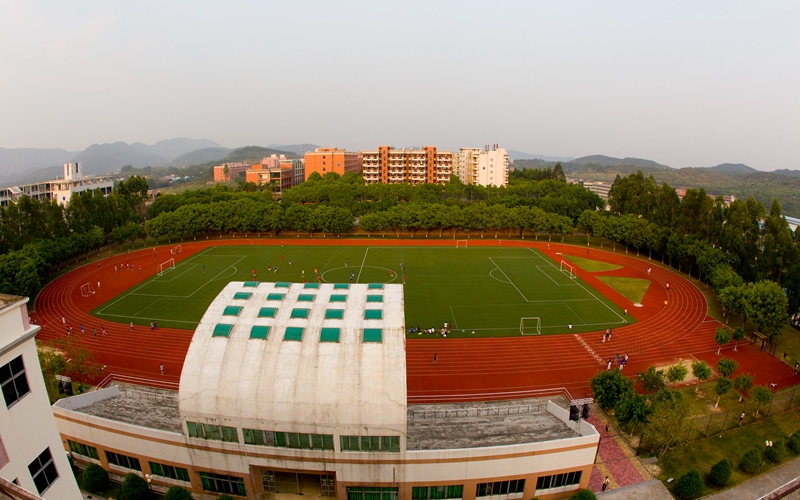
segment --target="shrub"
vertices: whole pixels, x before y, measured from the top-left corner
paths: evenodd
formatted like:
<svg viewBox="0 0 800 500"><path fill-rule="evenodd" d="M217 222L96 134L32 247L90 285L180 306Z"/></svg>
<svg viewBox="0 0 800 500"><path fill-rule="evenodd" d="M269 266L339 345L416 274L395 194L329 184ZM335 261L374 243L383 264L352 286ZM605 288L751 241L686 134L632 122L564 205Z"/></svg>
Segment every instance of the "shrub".
<svg viewBox="0 0 800 500"><path fill-rule="evenodd" d="M218 497L217 496L217 500L236 500L234 497L226 493L227 494L223 494Z"/></svg>
<svg viewBox="0 0 800 500"><path fill-rule="evenodd" d="M596 495L591 490L587 489L581 489L571 496L569 500L597 500Z"/></svg>
<svg viewBox="0 0 800 500"><path fill-rule="evenodd" d="M108 476L107 471L97 464L89 463L84 470L82 476L83 487L89 492L98 493L102 492L107 488L109 479Z"/></svg>
<svg viewBox="0 0 800 500"><path fill-rule="evenodd" d="M163 500L192 500L192 496L189 491L179 486L171 486L167 491L164 496Z"/></svg>
<svg viewBox="0 0 800 500"><path fill-rule="evenodd" d="M775 442L774 441L773 446L767 448L766 453L766 459L774 463L778 463L784 458L786 451L784 442L781 440L779 440Z"/></svg>
<svg viewBox="0 0 800 500"><path fill-rule="evenodd" d="M792 452L796 453L800 453L800 431L796 431L796 432L792 434L790 438L788 443L788 447Z"/></svg>
<svg viewBox="0 0 800 500"><path fill-rule="evenodd" d="M122 492L126 500L146 500L149 495L149 487L145 480L141 477L133 473L128 473L123 480L121 487Z"/></svg>
<svg viewBox="0 0 800 500"><path fill-rule="evenodd" d="M740 464L740 469L744 472L750 474L754 473L757 469L760 463L760 452L756 449L752 449L744 455Z"/></svg>
<svg viewBox="0 0 800 500"><path fill-rule="evenodd" d="M698 470L692 469L678 479L677 483L674 489L674 493L679 497L690 500L699 497L702 491L703 485L703 480Z"/></svg>
<svg viewBox="0 0 800 500"><path fill-rule="evenodd" d="M726 485L731 477L732 471L731 462L726 458L724 458L712 467L709 476L709 480L712 485L720 487Z"/></svg>

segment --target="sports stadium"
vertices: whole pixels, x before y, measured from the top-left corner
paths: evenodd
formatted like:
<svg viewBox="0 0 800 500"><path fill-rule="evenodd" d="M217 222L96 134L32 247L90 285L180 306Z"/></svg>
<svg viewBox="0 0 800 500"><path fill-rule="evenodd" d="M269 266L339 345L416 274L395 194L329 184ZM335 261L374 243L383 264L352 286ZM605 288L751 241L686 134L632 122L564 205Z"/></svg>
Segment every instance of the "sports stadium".
<svg viewBox="0 0 800 500"><path fill-rule="evenodd" d="M53 408L62 439L78 461L98 463L118 476L133 471L150 479L155 490L178 484L198 494L226 494L257 499L269 494L332 496L351 499L504 498L564 498L581 488L597 489L603 478L595 463L604 458L603 429L593 412L571 420L570 406L581 408L590 396L589 379L617 356L627 356L626 375L682 359L716 360L714 333L721 324L708 316L705 297L693 284L655 261L596 249L540 241L384 239L314 239L248 238L192 242L127 252L75 269L48 284L37 297L35 316L43 327L39 339L63 338L71 324L105 369L96 384L101 389L61 400ZM743 345L735 355L743 368L756 375L756 383L785 382L777 379ZM608 462L606 472L627 478L629 462Z"/></svg>

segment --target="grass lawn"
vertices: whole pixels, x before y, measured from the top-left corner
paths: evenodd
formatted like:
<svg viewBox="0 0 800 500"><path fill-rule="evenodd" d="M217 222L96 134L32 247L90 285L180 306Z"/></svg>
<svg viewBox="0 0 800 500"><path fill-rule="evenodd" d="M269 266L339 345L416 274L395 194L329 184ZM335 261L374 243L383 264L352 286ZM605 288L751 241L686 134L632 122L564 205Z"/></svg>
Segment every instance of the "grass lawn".
<svg viewBox="0 0 800 500"><path fill-rule="evenodd" d="M693 468L698 469L703 477L707 476L712 466L726 456L732 461L734 471L728 484L728 488L753 477L739 470L739 464L745 453L752 449L758 449L761 456L765 449L764 444L766 440L787 442L789 436L800 428L800 415L796 410L781 413L757 422L728 431L719 436L714 436L701 440L692 442L678 449L668 452L659 463L663 471L656 477L663 481L671 477L676 479ZM756 473L761 474L779 465L765 460ZM723 488L713 488L707 485L703 489L703 496L720 491ZM789 449L783 461L796 457ZM665 483L669 488L670 484Z"/></svg>
<svg viewBox="0 0 800 500"><path fill-rule="evenodd" d="M630 300L634 303L640 303L644 297L651 282L648 280L637 278L602 276L601 276L596 277Z"/></svg>
<svg viewBox="0 0 800 500"><path fill-rule="evenodd" d="M584 258L566 254L563 255L569 259L569 260L577 265L582 269L589 272L597 272L614 270L619 269L623 266Z"/></svg>
<svg viewBox="0 0 800 500"><path fill-rule="evenodd" d="M316 280L315 267L323 282L358 283L403 283L402 264L405 268L405 314L407 327L440 328L445 321L453 324L452 336L493 336L520 336L520 318L539 317L541 334L572 333L618 327L634 321L608 299L579 279L572 279L559 270L559 265L535 249L479 247L474 248L434 247L322 247L288 245L284 247L264 246L232 246L208 248L188 258L161 276L151 278L95 309L92 314L102 319L148 325L151 320L158 320L159 326L192 329L197 325L209 304L229 281L251 281L254 268L257 280L299 282Z"/></svg>

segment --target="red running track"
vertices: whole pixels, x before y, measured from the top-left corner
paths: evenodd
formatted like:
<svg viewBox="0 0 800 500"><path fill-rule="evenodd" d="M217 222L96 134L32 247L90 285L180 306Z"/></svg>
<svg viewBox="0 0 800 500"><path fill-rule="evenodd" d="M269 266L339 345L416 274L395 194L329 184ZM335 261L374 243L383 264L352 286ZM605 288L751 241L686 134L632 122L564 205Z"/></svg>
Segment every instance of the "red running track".
<svg viewBox="0 0 800 500"><path fill-rule="evenodd" d="M566 388L573 397L590 397L589 379L618 354L630 356L625 372L630 377L652 365L665 365L680 359L702 359L715 366L717 358L714 332L722 324L707 316L706 297L687 280L652 261L594 249L587 258L624 266L612 271L589 273L577 268L581 278L633 316L639 322L629 326L614 328L611 342L601 343L603 332L563 335L465 339L408 339L406 353L409 402L451 399L500 399ZM73 325L73 335L79 335L79 325L85 325L87 333L82 334L81 341L94 351L97 361L106 366L102 376L127 377L152 386L176 389L193 331L165 328L152 331L146 327L104 322L89 315L89 311L155 274L158 264L170 258L168 247L159 247L155 259L152 247L112 257L78 268L50 282L37 297L33 316L44 327L38 336L44 341L66 336L61 317ZM793 384L792 369L754 346L742 345L734 353L732 344L725 350L725 356L739 360L741 373L754 373L756 384L776 383L779 389ZM290 239L291 245L373 246L453 246L453 240L391 239ZM559 254L585 256L583 247L543 242L470 239L471 246L535 247L556 261L566 257ZM600 275L644 278L652 281L640 307L633 307L629 301L598 279ZM279 245L280 238L264 239L237 239L182 243L182 252L175 256L177 262L209 246L234 245ZM91 297L81 297L80 286L91 282L97 291ZM135 270L119 270L123 263L133 265ZM166 374L160 376L159 363L164 363ZM101 336L101 323L109 334ZM96 338L91 333L95 326L99 332ZM438 365L430 365L435 353Z"/></svg>

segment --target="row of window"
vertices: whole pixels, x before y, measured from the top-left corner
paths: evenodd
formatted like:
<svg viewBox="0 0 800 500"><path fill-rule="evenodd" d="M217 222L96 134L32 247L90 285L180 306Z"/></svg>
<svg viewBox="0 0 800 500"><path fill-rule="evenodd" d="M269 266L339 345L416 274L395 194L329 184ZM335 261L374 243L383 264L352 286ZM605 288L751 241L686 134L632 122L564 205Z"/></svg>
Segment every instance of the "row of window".
<svg viewBox="0 0 800 500"><path fill-rule="evenodd" d="M99 456L96 448L91 446L69 440L68 439L68 444L71 451L74 453L98 460L99 460Z"/></svg>
<svg viewBox="0 0 800 500"><path fill-rule="evenodd" d="M563 486L578 485L581 479L582 471L575 471L572 472L540 477L537 480L536 490L562 487Z"/></svg>
<svg viewBox="0 0 800 500"><path fill-rule="evenodd" d="M524 491L525 479L518 479L516 480L498 481L494 482L480 483L477 486L476 497L521 493Z"/></svg>
<svg viewBox="0 0 800 500"><path fill-rule="evenodd" d="M368 343L374 342L377 343L382 343L382 329L378 328L365 328L363 331L363 342ZM339 342L340 328L331 328L321 328L320 342ZM284 333L284 341L302 341L304 328L300 327L286 327ZM262 325L255 325L251 327L250 334L250 339L267 339L271 328L270 326ZM229 337L234 326L233 324L217 323L212 333L212 337ZM342 319L344 310L336 309L326 309L325 319ZM307 318L309 309L294 309L292 313L292 318ZM381 319L382 313L380 310L367 310L368 316L373 316L375 317L366 319Z"/></svg>
<svg viewBox="0 0 800 500"><path fill-rule="evenodd" d="M219 474L201 472L200 476L202 484L204 490L219 493L225 493L242 496L246 496L246 491L243 478L234 476L230 476Z"/></svg>
<svg viewBox="0 0 800 500"><path fill-rule="evenodd" d="M245 444L264 446L329 451L335 451L333 444L333 435L308 434L277 431L277 432L243 428L242 432ZM400 452L400 436L340 436L341 451L394 452ZM230 427L192 422L187 421L187 431L189 436L193 437L219 441L239 443L236 427Z"/></svg>
<svg viewBox="0 0 800 500"><path fill-rule="evenodd" d="M106 458L109 464L112 464L121 467L133 470L142 471L140 463L138 458L107 451L105 451Z"/></svg>
<svg viewBox="0 0 800 500"><path fill-rule="evenodd" d="M412 487L412 499L415 500L452 499L463 498L463 485L451 485L448 486Z"/></svg>

